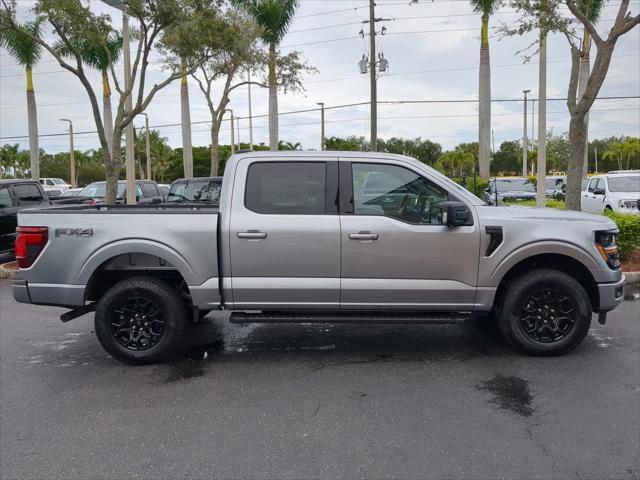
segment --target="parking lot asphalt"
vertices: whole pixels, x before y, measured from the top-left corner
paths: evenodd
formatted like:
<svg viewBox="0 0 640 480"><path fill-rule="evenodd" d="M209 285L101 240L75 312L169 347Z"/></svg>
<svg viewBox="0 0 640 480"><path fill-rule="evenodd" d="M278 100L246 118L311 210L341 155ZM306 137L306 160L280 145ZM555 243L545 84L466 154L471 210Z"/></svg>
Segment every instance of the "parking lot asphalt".
<svg viewBox="0 0 640 480"><path fill-rule="evenodd" d="M630 298L611 314L605 327L594 322L586 340L576 351L562 357L537 358L520 355L504 345L492 324L479 322L456 326L386 325L230 325L222 314L213 314L191 329L183 351L164 365L128 367L110 358L95 340L91 315L63 324L58 319L62 309L17 304L12 300L9 281L0 281L0 477L4 479L147 478L446 478L450 479L539 478L640 479L640 300Z"/></svg>

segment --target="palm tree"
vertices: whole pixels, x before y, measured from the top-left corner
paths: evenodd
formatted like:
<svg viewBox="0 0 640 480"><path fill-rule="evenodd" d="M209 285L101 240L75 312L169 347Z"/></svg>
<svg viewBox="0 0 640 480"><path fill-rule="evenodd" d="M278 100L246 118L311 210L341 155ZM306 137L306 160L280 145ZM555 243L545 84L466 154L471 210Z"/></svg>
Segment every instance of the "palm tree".
<svg viewBox="0 0 640 480"><path fill-rule="evenodd" d="M302 150L302 146L300 142L286 142L281 140L278 142L278 146L279 150L288 150L297 151Z"/></svg>
<svg viewBox="0 0 640 480"><path fill-rule="evenodd" d="M242 5L254 18L257 24L263 29L262 39L269 47L268 60L269 115L269 144L272 151L278 150L278 110L276 69L277 47L285 35L298 6L300 0L235 0L238 4Z"/></svg>
<svg viewBox="0 0 640 480"><path fill-rule="evenodd" d="M32 74L32 67L40 60L42 48L38 43L33 40L32 36L39 36L40 32L40 20L20 24L17 29L4 29L0 30L0 46L6 48L11 56L22 66L25 68L27 83L27 87L26 91L27 101L31 178L38 179L40 175L39 170L39 149L38 140L37 109Z"/></svg>
<svg viewBox="0 0 640 480"><path fill-rule="evenodd" d="M489 18L500 5L501 0L470 0L475 12L482 14L481 19L482 24L481 31L481 40L479 74L479 173L482 179L488 179L490 174L490 151L491 129L491 83L489 41L488 37L489 23Z"/></svg>
<svg viewBox="0 0 640 480"><path fill-rule="evenodd" d="M623 159L626 152L625 146L623 142L616 141L610 143L607 150L602 153L602 158L606 160L610 159L614 159L617 161L618 169L623 169Z"/></svg>
<svg viewBox="0 0 640 480"><path fill-rule="evenodd" d="M189 178L193 177L193 160L192 145L190 111L187 75L187 66L185 61L183 59L181 66L182 72L180 89L181 107L181 125L183 145L183 159L184 177Z"/></svg>
<svg viewBox="0 0 640 480"><path fill-rule="evenodd" d="M582 45L582 54L580 60L580 67L578 85L578 97L581 98L586 90L587 81L590 75L590 58L591 36L587 29L584 27ZM578 7L586 16L592 24L596 24L599 19L602 8L604 4L604 0L578 0L576 3ZM589 114L587 113L584 120L586 131L585 140L587 148L585 150L585 157L583 169L583 175L586 175L588 171L588 132Z"/></svg>

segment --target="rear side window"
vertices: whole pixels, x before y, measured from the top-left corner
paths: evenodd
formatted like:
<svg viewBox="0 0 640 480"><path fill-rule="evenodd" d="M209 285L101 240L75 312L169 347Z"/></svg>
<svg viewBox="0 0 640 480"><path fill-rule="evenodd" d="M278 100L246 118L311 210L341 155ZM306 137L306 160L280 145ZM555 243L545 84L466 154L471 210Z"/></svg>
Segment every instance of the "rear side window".
<svg viewBox="0 0 640 480"><path fill-rule="evenodd" d="M0 208L9 208L13 206L13 202L8 187L0 187Z"/></svg>
<svg viewBox="0 0 640 480"><path fill-rule="evenodd" d="M159 196L159 194L155 185L151 183L144 183L140 186L142 186L143 193L145 197L152 197Z"/></svg>
<svg viewBox="0 0 640 480"><path fill-rule="evenodd" d="M20 184L13 186L13 191L16 198L17 203L21 206L38 205L44 201L39 189L33 184Z"/></svg>
<svg viewBox="0 0 640 480"><path fill-rule="evenodd" d="M261 162L250 165L248 173L245 197L245 204L246 208L257 213L266 214L313 215L325 214L326 166L325 162Z"/></svg>

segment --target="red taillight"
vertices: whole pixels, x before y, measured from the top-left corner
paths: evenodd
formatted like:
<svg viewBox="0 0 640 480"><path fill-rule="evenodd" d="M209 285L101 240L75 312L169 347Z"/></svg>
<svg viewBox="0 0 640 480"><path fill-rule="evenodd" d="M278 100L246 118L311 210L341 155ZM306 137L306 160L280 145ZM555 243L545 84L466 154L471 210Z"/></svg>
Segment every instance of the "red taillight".
<svg viewBox="0 0 640 480"><path fill-rule="evenodd" d="M48 241L48 227L33 227L23 226L17 228L17 237L15 243L15 255L19 268L28 268L32 265L47 243Z"/></svg>

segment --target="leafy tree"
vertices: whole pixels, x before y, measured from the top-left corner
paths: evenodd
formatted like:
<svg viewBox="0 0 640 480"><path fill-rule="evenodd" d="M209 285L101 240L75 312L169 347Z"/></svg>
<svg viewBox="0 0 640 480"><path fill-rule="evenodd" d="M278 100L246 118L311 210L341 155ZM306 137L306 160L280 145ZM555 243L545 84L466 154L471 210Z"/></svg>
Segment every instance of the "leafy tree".
<svg viewBox="0 0 640 480"><path fill-rule="evenodd" d="M479 71L479 169L480 177L484 179L488 179L490 172L490 161L491 149L490 145L491 137L491 97L489 37L488 33L489 27L489 18L501 4L500 0L470 0L475 12L482 14L481 19L482 24L481 29L480 64Z"/></svg>
<svg viewBox="0 0 640 480"><path fill-rule="evenodd" d="M437 161L442 151L441 145L429 140L424 140L420 137L413 139L405 139L393 137L388 140L378 139L378 151L406 155L417 159L426 164L433 166Z"/></svg>
<svg viewBox="0 0 640 480"><path fill-rule="evenodd" d="M280 150L284 150L295 151L302 150L302 144L299 142L288 142L280 140L278 144L278 149Z"/></svg>
<svg viewBox="0 0 640 480"><path fill-rule="evenodd" d="M343 139L343 138L333 136L325 139L325 149L331 151L369 151L369 141L362 136L358 137L352 136Z"/></svg>
<svg viewBox="0 0 640 480"><path fill-rule="evenodd" d="M271 150L278 150L278 109L277 92L278 88L276 72L277 48L287 32L300 0L235 0L238 4L245 8L254 18L256 22L262 29L261 39L268 45L268 77L269 99L269 142Z"/></svg>
<svg viewBox="0 0 640 480"><path fill-rule="evenodd" d="M116 33L112 26L112 19L107 15L96 15L79 0L39 0L32 10L33 15L44 22L51 30L51 35L44 37L25 32L28 37L50 53L62 67L77 77L88 95L99 140L106 172L106 202L115 203L118 177L122 166L121 138L125 129L140 112L144 111L159 91L181 76L181 71L172 71L161 81L146 90L146 77L149 65L149 57L159 41L164 39L165 33L180 24L189 24L204 9L216 9L216 0L158 0L151 2L140 0L122 0L129 15L137 24L139 31L132 67L130 85L121 87L112 62L110 67L111 79L120 96L115 118L111 146L107 138L95 92L86 75L85 67L88 66L78 45L87 45L105 49L109 39ZM15 0L2 0L0 11L0 30L14 35L22 31L15 15ZM74 59L69 61L56 47L61 47ZM131 99L132 109L127 108L127 99ZM186 39L198 40L186 34ZM201 57L200 62L208 60Z"/></svg>
<svg viewBox="0 0 640 480"><path fill-rule="evenodd" d="M455 150L446 152L440 156L436 164L436 168L442 172L447 174L453 177L457 177L467 175L474 170L475 166L474 158L472 153L460 150Z"/></svg>
<svg viewBox="0 0 640 480"><path fill-rule="evenodd" d="M547 131L547 168L549 171L564 172L567 170L570 153L570 147L567 133L557 136L553 135L553 130Z"/></svg>
<svg viewBox="0 0 640 480"><path fill-rule="evenodd" d="M495 175L517 175L520 171L522 167L522 147L521 142L517 140L506 141L501 144L498 151L495 152L492 163L492 173Z"/></svg>
<svg viewBox="0 0 640 480"><path fill-rule="evenodd" d="M618 8L618 12L612 26L605 36L600 34L591 20L574 0L546 0L542 2L532 2L528 0L510 0L510 6L518 10L520 17L515 27L503 26L503 32L509 35L520 35L535 30L563 33L569 43L571 54L571 67L567 98L567 105L570 116L569 132L570 154L567 176L566 200L568 209L581 210L581 183L585 153L587 129L585 119L598 94L607 74L614 49L620 37L630 31L640 23L640 14L634 16L628 11L630 0L622 0ZM584 55L584 47L576 30L576 25L582 26L589 34L596 48L596 55L591 72L584 83L584 91L579 95L578 90L581 59ZM562 10L566 4L569 14Z"/></svg>
<svg viewBox="0 0 640 480"><path fill-rule="evenodd" d="M37 122L37 110L32 73L33 66L41 59L42 47L38 41L40 37L41 23L40 19L23 23L13 22L14 28L5 28L0 22L0 46L6 48L13 59L25 68L27 84L26 88L30 157L30 166L31 178L36 179L40 178L39 165L38 127Z"/></svg>

